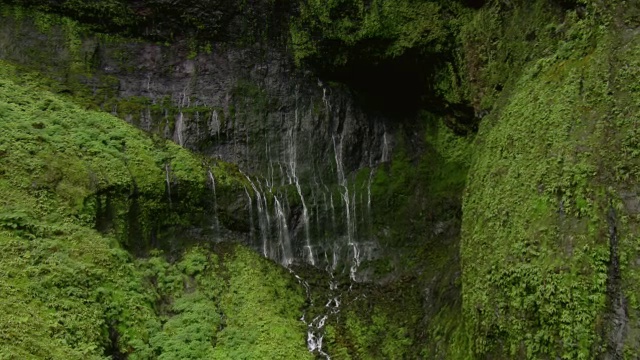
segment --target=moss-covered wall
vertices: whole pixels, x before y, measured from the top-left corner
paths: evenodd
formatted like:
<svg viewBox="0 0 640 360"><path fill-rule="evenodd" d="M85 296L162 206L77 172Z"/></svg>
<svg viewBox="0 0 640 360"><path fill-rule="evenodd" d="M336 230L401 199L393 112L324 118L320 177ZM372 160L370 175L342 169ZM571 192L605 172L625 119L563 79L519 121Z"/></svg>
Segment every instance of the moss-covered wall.
<svg viewBox="0 0 640 360"><path fill-rule="evenodd" d="M192 43L204 46L211 41L226 41L241 44L252 44L259 41L275 44L281 44L286 33L288 20L287 15L292 11L292 2L287 0L283 1L263 0L250 2L227 0L209 0L201 1L183 0L179 1L147 0L133 2L120 0L100 0L89 2L69 0L56 1L38 0L4 0L3 3L49 13L61 14L87 24L95 31L148 39L153 41L168 42L188 38ZM270 18L269 22L261 21L265 18Z"/></svg>
<svg viewBox="0 0 640 360"><path fill-rule="evenodd" d="M21 221L37 221L48 218L59 207L65 209L59 216L68 215L85 225L93 225L100 231L116 235L126 247L137 252L145 252L153 246L174 250L190 237L208 237L215 212L207 170L214 174L220 194L225 194L217 204L222 214L238 199L244 180L236 168L189 154L177 145L158 138L145 138L141 132L106 114L87 111L48 92L48 83L42 82L31 72L17 76L13 65L2 63L0 69L3 79L3 175L15 189L9 197L3 199L3 213L24 216ZM32 204L32 191L42 197L38 205ZM59 197L53 200L51 192Z"/></svg>
<svg viewBox="0 0 640 360"><path fill-rule="evenodd" d="M496 49L511 54L510 59L533 56L508 77L503 70L494 74L505 77L503 94L495 95L479 89L479 95L494 98L492 113L483 120L475 145L476 149L467 184L463 209L462 272L462 293L466 335L472 345L470 356L480 358L575 358L614 357L626 358L638 352L635 334L637 307L634 302L635 256L638 235L635 223L638 209L633 205L638 198L635 176L636 158L633 126L637 119L635 85L630 81L637 44L630 35L638 25L635 13L622 3L585 2L545 26L555 29L556 41L548 41L544 51L520 49L500 40ZM486 16L499 8L479 11L477 20L485 26L493 24ZM492 66L489 61L481 70L479 80L488 78ZM512 21L531 16L523 14Z"/></svg>
<svg viewBox="0 0 640 360"><path fill-rule="evenodd" d="M208 171L215 177L220 195L218 206L242 189L245 180L234 166L201 158L172 143L152 137L108 114L83 109L62 96L53 94L36 78L16 78L9 64L0 63L0 251L0 303L4 310L0 316L0 357L12 359L70 359L249 358L310 358L304 343L304 325L298 319L304 304L304 291L286 270L240 245L218 245L219 234L212 233L213 208Z"/></svg>
<svg viewBox="0 0 640 360"><path fill-rule="evenodd" d="M383 256L366 258L360 265L360 279L374 279L377 284L342 286L342 310L327 320L325 349L336 358L433 358L444 359L633 358L639 350L638 257L639 194L638 89L636 85L640 46L636 34L640 25L637 1L496 1L455 3L425 2L417 2L337 1L326 7L316 1L302 3L291 27L294 56L330 77L341 79L340 71L365 64L349 82L363 87L377 80L375 70L419 69L420 79L406 89L385 88L397 94L413 93L420 112L390 112L384 106L373 109L393 116L394 150L390 157L379 156L375 167L364 164L364 147L346 148L346 160L352 162L348 188L358 209L357 232L381 245ZM237 100L229 107L192 107L186 111L170 99L154 102L142 97L114 98L121 83L109 77L92 78L93 55L100 48L94 40L79 42L78 23L49 23L45 16L33 19L34 25L52 31L47 35L68 43L47 71L57 80L44 85L33 78L19 77L7 65L5 75L14 77L0 113L10 119L25 100L30 121L4 124L21 146L0 145L0 161L12 163L0 169L0 177L14 179L4 188L17 187L4 199L1 223L8 239L41 237L40 218L99 228L136 251L135 244L154 245L155 236L172 240L169 250L179 254L187 239L198 237L193 225L207 220L209 203L206 169L210 166L227 191L222 192L221 218L232 229L251 230L246 204L235 202L245 181L232 165L205 163L164 142L148 143L151 154L128 144L134 132L73 133L73 142L50 131L74 127L53 116L50 124L31 119L54 110L76 115L80 109L61 107L59 100L23 97L18 84L34 84L72 96L82 104L95 104L142 124L148 110L154 118L167 118L148 127L155 132L174 134L178 113L210 118L215 110L221 121L256 127L242 136L267 132L266 119L284 106L254 82L236 78L228 96ZM237 342L243 326L262 315L243 308L242 301L273 302L272 287L264 289L270 296L253 298L242 284L262 289L249 264L252 256L241 254L238 266L194 249L194 266L226 269L221 274L240 278L226 295L188 291L197 276L188 265L177 265L185 275L175 276L174 266L157 256L147 261L156 271L150 276L162 299L163 331L130 352L152 345L170 353L183 338L171 336L189 328L191 316L205 318L221 330L205 329L232 352L206 348L210 355L240 357L239 345L258 357L279 352L270 342L262 347ZM323 314L329 279L305 268L307 278L318 277L309 314ZM291 319L303 300L292 283L282 283L277 293L291 298L294 308L266 307ZM38 52L10 51L10 30L2 40L6 55L38 67L46 63ZM332 168L317 179L338 177L330 141L310 166ZM111 54L122 52L121 70L135 77L128 44L106 36L99 41L116 41ZM331 105L318 99L305 109L317 123L332 118ZM277 189L293 208L300 219L301 197L292 185ZM239 318L227 321L213 314L212 309L238 309ZM344 189L333 182L324 193L339 199ZM321 198L310 186L302 191L309 204ZM284 335L293 355L305 344ZM250 333L262 340L265 322L259 322ZM20 19L20 11L5 9L5 18ZM55 226L43 228L56 236L68 234ZM181 280L186 294L174 296L174 289ZM337 118L354 108L335 106ZM319 225L311 233L319 237L329 234ZM161 281L157 268L176 277ZM111 154L103 163L86 158ZM379 136L379 130L351 133ZM64 209L64 218L56 218L54 209ZM315 221L331 222L328 212ZM340 219L334 229L351 226ZM273 327L282 335L283 329L292 324ZM316 93L338 88L321 86ZM373 98L357 98L369 106ZM380 138L365 144L382 145ZM126 351L121 340L116 351ZM104 333L98 342L109 343Z"/></svg>

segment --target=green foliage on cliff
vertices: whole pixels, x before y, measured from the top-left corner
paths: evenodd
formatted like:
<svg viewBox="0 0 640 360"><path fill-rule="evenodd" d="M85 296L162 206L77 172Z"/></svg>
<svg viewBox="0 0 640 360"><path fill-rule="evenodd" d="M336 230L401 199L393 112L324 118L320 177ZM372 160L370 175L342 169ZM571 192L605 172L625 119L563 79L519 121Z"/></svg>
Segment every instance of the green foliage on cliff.
<svg viewBox="0 0 640 360"><path fill-rule="evenodd" d="M375 275L393 281L370 292L356 293L353 301L342 299L345 304L344 313L328 332L327 345L330 354L358 359L413 358L449 358L455 353L462 354L468 346L457 330L463 328L459 283L459 248L457 243L461 218L460 206L473 148L473 137L458 137L433 114L423 112L420 123L396 133L392 160L375 171L371 182L373 222L373 232L384 248L393 248L393 255L372 261L363 261L359 271L372 271ZM415 133L425 134L422 142L408 142ZM412 146L427 148L418 157Z"/></svg>
<svg viewBox="0 0 640 360"><path fill-rule="evenodd" d="M422 329L419 324L421 299L410 281L400 281L394 285L358 289L341 299L346 306L344 311L335 323L329 323L325 338L327 351L333 356L342 359L388 359L417 358L420 353L421 345L418 332Z"/></svg>
<svg viewBox="0 0 640 360"><path fill-rule="evenodd" d="M5 311L0 314L0 358L42 359L101 359L112 356L134 359L265 358L304 358L309 356L304 344L304 326L298 319L304 300L304 292L285 270L241 246L180 246L165 229L199 225L193 215L205 211L199 197L209 193L203 161L174 144L151 138L113 116L83 109L61 97L51 94L35 79L21 86L14 82L11 67L3 62L0 72L0 272L0 303ZM171 253L154 250L137 260L122 245L135 248L149 240L147 230L155 228L160 242L166 241ZM213 168L222 192L239 181L231 166L221 165Z"/></svg>
<svg viewBox="0 0 640 360"><path fill-rule="evenodd" d="M470 172L464 204L462 253L463 273L463 306L467 338L473 344L472 355L479 358L545 358L588 359L605 354L623 357L638 353L637 336L624 328L637 318L638 306L634 299L637 280L636 261L638 208L633 205L637 195L636 179L637 142L633 140L638 98L629 64L637 53L638 42L628 40L635 17L618 15L625 7L614 2L605 5L591 1L582 11L568 11L562 22L548 25L563 30L563 38L545 50L540 58L517 65L512 78L506 78L504 93L493 102L495 110L483 123L476 143L477 149ZM523 51L503 44L514 59Z"/></svg>
<svg viewBox="0 0 640 360"><path fill-rule="evenodd" d="M183 151L175 144L151 139L139 131L111 116L104 113L86 111L71 103L51 94L32 77L30 85L21 86L5 78L13 75L13 67L2 62L0 72L5 77L0 83L1 88L3 141L1 145L4 183L11 191L2 200L4 209L20 209L37 217L75 215L80 223L84 224L82 214L84 203L91 194L108 189L134 189L157 199L164 197L166 180L166 169L176 169L170 174L178 182L192 183L196 192L205 185L205 174L201 161ZM38 205L30 202L37 200L32 193L42 193L42 198L50 198L53 203L44 201Z"/></svg>
<svg viewBox="0 0 640 360"><path fill-rule="evenodd" d="M460 28L458 36L461 46L460 51L464 54L459 65L466 94L475 105L482 109L490 109L503 90L511 88L526 64L533 60L554 54L561 40L575 40L576 32L572 26L578 20L575 12L566 12L555 5L553 1L539 0L537 1L517 1L509 5L499 2L490 2L471 16L466 24Z"/></svg>
<svg viewBox="0 0 640 360"><path fill-rule="evenodd" d="M49 13L56 13L76 20L99 32L152 39L156 41L169 41L188 38L194 42L203 41L218 40L246 42L268 36L275 37L282 31L281 18L286 14L279 14L283 9L287 9L286 2L277 5L273 0L260 1L249 6L244 2L229 0L207 0L203 1L183 0L176 1L168 0L145 0L141 1L107 0L84 1L72 0L51 1L45 0L5 0L1 2ZM271 23L260 22L260 17L271 16ZM237 19L242 18L242 23Z"/></svg>
<svg viewBox="0 0 640 360"><path fill-rule="evenodd" d="M354 188L371 184L374 208L371 233L395 252L389 258L363 263L361 269L396 282L380 292L355 289L345 300L342 314L326 328L327 348L335 358L543 358L588 359L607 353L632 359L640 347L636 326L640 318L639 228L640 114L638 8L618 1L488 1L479 11L457 10L457 4L431 1L338 1L303 1L290 29L297 61L341 67L357 64L376 64L402 57L443 55L447 66L436 70L437 88L449 102L471 102L477 110L489 110L475 139L455 136L436 116L424 112L421 119L397 132L394 157L372 175L369 168L357 175ZM0 355L28 358L99 358L122 353L134 358L305 358L304 329L298 320L304 294L287 273L241 247L170 245L170 252L154 251L137 261L120 247L143 243L159 232L169 238L194 222L185 212L208 215L199 199L207 191L206 164L177 146L147 137L107 115L88 112L42 90L53 89L87 97L75 101L96 106L92 96L105 98L106 93L90 94L76 86L45 85L34 76L17 78L11 68L2 64L0 86L0 267L0 304L8 310L0 315ZM137 98L99 103L126 116L165 109ZM276 107L261 89L239 82L235 93L256 100L256 116ZM68 31L70 75L85 74L78 32ZM244 182L232 165L210 166L221 186ZM75 5L75 10L103 14L105 2ZM402 134L426 133L424 140ZM36 19L40 27L50 25L44 17ZM462 215L462 245L457 243ZM67 22L64 29L77 29L75 23ZM464 191L464 209L458 208ZM415 278L397 280L408 273Z"/></svg>
<svg viewBox="0 0 640 360"><path fill-rule="evenodd" d="M354 61L364 61L372 63L388 58L399 57L410 50L425 55L429 53L441 53L448 45L451 34L448 21L449 7L456 7L455 3L435 1L408 0L396 1L374 0L375 1L349 0L320 1L315 0L300 2L299 14L291 23L291 32L294 56L297 62L323 60L327 65L342 66Z"/></svg>
<svg viewBox="0 0 640 360"><path fill-rule="evenodd" d="M592 184L597 171L597 160L592 151L579 151L580 147L592 148L598 144L598 133L580 129L597 129L597 104L580 96L580 82L585 73L582 69L597 65L587 60L530 70L521 80L518 88L494 125L486 124L481 137L483 146L472 168L464 211L462 255L465 266L463 276L465 314L480 336L475 338L475 353L480 354L496 352L511 356L525 356L529 358L558 354L571 358L588 358L597 340L596 326L605 301L609 251L602 229L606 229L604 210L596 204L602 201L603 191ZM583 78L591 91L599 91L603 83L596 75L595 79ZM491 339L506 341L506 345L500 346ZM548 78L557 75L559 79Z"/></svg>

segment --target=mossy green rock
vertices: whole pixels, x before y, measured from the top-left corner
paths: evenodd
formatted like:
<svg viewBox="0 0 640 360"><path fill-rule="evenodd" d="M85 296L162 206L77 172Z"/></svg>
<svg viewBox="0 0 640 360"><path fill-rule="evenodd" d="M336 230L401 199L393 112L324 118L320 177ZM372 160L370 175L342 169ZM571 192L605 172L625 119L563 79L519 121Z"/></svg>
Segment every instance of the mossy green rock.
<svg viewBox="0 0 640 360"><path fill-rule="evenodd" d="M46 91L34 80L27 86L12 82L8 64L2 64L3 77L0 81L0 267L0 302L5 310L0 317L0 357L28 359L103 359L107 357L137 359L235 358L240 359L309 358L304 342L304 325L298 319L304 303L304 293L287 271L242 246L214 245L214 237L198 246L191 245L196 239L189 230L206 225L208 203L199 201L211 192L202 159L171 143L150 137L110 115L86 110ZM233 167L219 163L211 165L221 192L233 192L240 179ZM146 255L136 260L127 249Z"/></svg>
<svg viewBox="0 0 640 360"><path fill-rule="evenodd" d="M635 331L637 320L636 286L637 210L637 143L633 141L638 95L630 71L639 43L628 36L632 31L618 15L624 5L589 3L586 8L590 15L580 19L567 17L568 32L574 33L572 41L558 44L554 53L529 63L483 124L476 142L477 151L470 170L463 210L462 264L463 310L473 358L562 358L627 357L638 352L638 341Z"/></svg>

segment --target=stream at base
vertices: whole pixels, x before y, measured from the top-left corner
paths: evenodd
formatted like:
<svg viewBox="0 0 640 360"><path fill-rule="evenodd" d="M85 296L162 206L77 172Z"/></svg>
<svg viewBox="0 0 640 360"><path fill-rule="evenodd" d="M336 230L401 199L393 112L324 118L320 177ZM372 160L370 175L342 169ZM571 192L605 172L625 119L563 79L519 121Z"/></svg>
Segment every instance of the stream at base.
<svg viewBox="0 0 640 360"><path fill-rule="evenodd" d="M306 341L309 352L323 357L328 360L331 360L330 355L323 350L324 329L330 317L337 315L340 311L341 299L341 294L338 290L338 282L334 279L332 273L329 283L329 290L327 300L324 306L324 312L315 316L311 319L307 318L307 310L314 307L313 299L310 286L308 282L294 272L293 270L288 269L305 289L308 303L308 308L302 315L300 319L307 327L307 336Z"/></svg>

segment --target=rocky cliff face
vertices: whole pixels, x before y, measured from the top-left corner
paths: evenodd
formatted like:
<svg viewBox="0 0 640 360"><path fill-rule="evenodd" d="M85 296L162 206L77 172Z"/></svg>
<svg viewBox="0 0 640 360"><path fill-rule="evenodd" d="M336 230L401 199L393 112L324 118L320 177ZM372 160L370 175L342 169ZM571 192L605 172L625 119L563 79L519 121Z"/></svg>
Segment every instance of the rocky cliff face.
<svg viewBox="0 0 640 360"><path fill-rule="evenodd" d="M417 115L405 109L393 109L393 103L373 104L343 85L324 80L294 65L286 49L258 44L247 46L221 42L202 47L184 41L162 44L96 33L75 22L18 8L4 7L0 32L0 58L22 66L18 72L34 71L49 79L51 89L85 106L110 112L145 130L210 157L236 163L245 176L244 187L214 191L221 181L215 167L230 165L213 162L206 186L212 187L208 201L215 208L204 232L192 227L189 234L177 234L180 239L210 237L220 240L240 241L285 266L292 265L312 285L307 320L315 319L314 336L323 336L320 321L327 311L323 306L329 298L336 310L326 323L325 351L350 354L352 346L359 346L363 357L419 356L430 340L442 327L428 323L435 316L456 318L460 306L458 241L461 218L461 195L468 162L469 140L453 136L448 129L437 124L440 117L427 113ZM378 328L380 321L395 329L390 337L382 333L362 339L358 334ZM175 191L171 166L166 168L168 193ZM377 94L394 94L394 88L383 89L383 82L375 85ZM381 285L355 285L373 279ZM164 247L181 252L180 244ZM370 314L373 308L376 313L376 323ZM384 351L377 343L386 343Z"/></svg>
<svg viewBox="0 0 640 360"><path fill-rule="evenodd" d="M208 156L237 163L249 180L245 196L227 212L231 229L245 234L247 241L264 254L284 264L305 262L321 267L351 267L366 257L375 257L376 245L371 232L371 180L376 169L390 160L397 126L379 113L368 111L359 106L348 89L324 83L313 75L296 69L284 52L259 46L239 48L225 44L214 45L202 52L191 52L186 43L167 45L95 35L77 27L47 18L30 20L5 15L0 52L0 57L39 71L61 82L60 91L85 96L88 102L123 118L144 130L171 139L178 144ZM364 168L367 175L356 180L355 173ZM42 21L52 21L46 28Z"/></svg>
<svg viewBox="0 0 640 360"><path fill-rule="evenodd" d="M216 42L202 48L181 40L165 45L89 33L78 24L41 14L29 20L12 10L5 11L0 39L0 56L58 80L52 86L86 104L109 111L144 129L203 154L235 162L244 173L244 189L217 195L220 223L259 252L286 266L311 264L297 267L314 288L330 285L327 291L308 295L313 345L317 346L327 311L334 317L326 328L327 351L348 358L600 358L615 359L635 356L638 348L638 188L637 98L638 18L636 1L467 1L475 10L426 1L411 21L411 32L380 22L372 25L362 1L353 1L342 11L327 11L320 2L307 2L307 15L293 33L298 60L311 59L327 73L336 64L346 82L375 83L366 75L385 67L377 63L354 76L344 75L377 50L375 60L384 64L391 57L403 65L425 50L430 60L444 44L411 35L440 31L424 18L443 14L458 19L441 27L455 26L455 49L419 76L433 76L434 83L411 101L425 108L408 122L385 106L364 105L349 87L329 82L293 65L286 48ZM407 0L375 13L390 20L405 16L413 4ZM310 269L318 267L344 276L342 285ZM386 47L368 37L381 32L394 40ZM315 18L356 25L337 30ZM321 56L337 42L341 45L328 61ZM389 92L377 83L374 100ZM306 33L305 23L319 26L313 34ZM480 114L483 118L477 135L473 134ZM443 124L468 137L454 136ZM357 283L377 279L377 285Z"/></svg>
<svg viewBox="0 0 640 360"><path fill-rule="evenodd" d="M502 45L510 49L502 54L499 46L489 51L494 55L514 58L513 54L533 56L536 60L525 63L505 79L503 93L494 93L493 113L484 119L478 137L478 153L469 172L462 230L463 292L465 323L476 329L475 336L469 336L475 357L498 358L542 358L549 357L620 359L637 357L638 341L636 333L638 308L635 302L637 285L637 153L636 128L638 92L634 82L636 67L638 17L637 3L585 1L566 13L537 5L520 9L501 9L503 16L510 15L516 19L495 26L506 40L529 16L540 20L528 30L530 39L537 39L537 46L528 50L516 50L527 38L509 44L504 39ZM475 79L479 83L498 80L485 71L502 64L488 62L478 66ZM484 95L496 91L485 83ZM549 33L549 23L556 24L557 29Z"/></svg>

